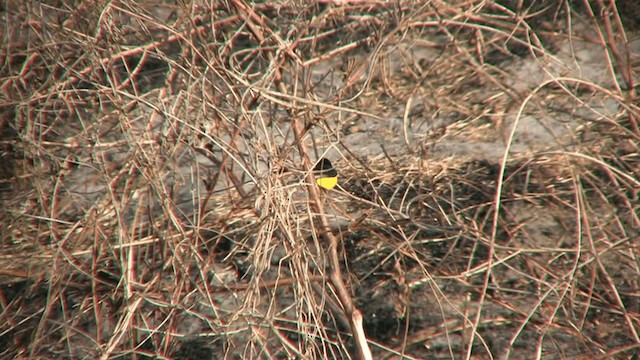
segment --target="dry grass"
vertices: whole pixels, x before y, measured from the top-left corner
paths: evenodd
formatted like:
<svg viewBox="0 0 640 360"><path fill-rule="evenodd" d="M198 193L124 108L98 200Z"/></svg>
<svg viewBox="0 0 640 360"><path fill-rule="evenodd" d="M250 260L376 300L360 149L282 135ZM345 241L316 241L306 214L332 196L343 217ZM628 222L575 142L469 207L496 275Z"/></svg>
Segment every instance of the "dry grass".
<svg viewBox="0 0 640 360"><path fill-rule="evenodd" d="M542 2L427 1L423 2L291 2L256 4L235 0L213 4L127 1L7 2L3 8L1 85L0 246L0 358L368 358L543 358L630 358L640 347L639 249L640 128L635 74L639 63L627 28L634 28L635 3L618 2L618 10L605 0ZM340 172L340 189L329 192L317 190L308 171L323 156L330 157Z"/></svg>

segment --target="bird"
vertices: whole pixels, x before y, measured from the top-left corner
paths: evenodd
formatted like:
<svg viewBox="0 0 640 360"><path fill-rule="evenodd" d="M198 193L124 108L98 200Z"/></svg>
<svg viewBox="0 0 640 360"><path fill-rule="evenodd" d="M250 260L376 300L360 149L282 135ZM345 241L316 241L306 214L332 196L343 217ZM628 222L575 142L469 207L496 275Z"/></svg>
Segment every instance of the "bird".
<svg viewBox="0 0 640 360"><path fill-rule="evenodd" d="M338 179L338 174L337 172L329 160L325 158L322 158L313 169L313 173L316 179L316 183L321 187L327 190L331 190L337 185Z"/></svg>

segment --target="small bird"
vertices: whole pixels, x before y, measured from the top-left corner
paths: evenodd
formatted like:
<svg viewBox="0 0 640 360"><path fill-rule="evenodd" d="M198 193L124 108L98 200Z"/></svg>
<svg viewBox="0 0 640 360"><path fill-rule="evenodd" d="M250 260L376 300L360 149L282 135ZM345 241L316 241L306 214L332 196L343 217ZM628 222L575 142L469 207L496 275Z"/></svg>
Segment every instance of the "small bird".
<svg viewBox="0 0 640 360"><path fill-rule="evenodd" d="M313 173L316 178L316 181L319 186L325 189L330 190L334 188L337 184L338 180L338 173L327 158L322 158L314 168Z"/></svg>

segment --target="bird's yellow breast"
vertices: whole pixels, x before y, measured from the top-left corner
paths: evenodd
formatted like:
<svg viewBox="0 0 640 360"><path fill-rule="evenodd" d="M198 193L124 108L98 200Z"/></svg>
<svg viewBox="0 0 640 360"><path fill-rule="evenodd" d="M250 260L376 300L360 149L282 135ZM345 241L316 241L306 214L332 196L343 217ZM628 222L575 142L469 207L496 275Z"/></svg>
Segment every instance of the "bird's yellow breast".
<svg viewBox="0 0 640 360"><path fill-rule="evenodd" d="M338 180L337 176L333 176L335 177L327 177L317 178L316 181L319 186L328 190L330 190L334 188L337 184Z"/></svg>

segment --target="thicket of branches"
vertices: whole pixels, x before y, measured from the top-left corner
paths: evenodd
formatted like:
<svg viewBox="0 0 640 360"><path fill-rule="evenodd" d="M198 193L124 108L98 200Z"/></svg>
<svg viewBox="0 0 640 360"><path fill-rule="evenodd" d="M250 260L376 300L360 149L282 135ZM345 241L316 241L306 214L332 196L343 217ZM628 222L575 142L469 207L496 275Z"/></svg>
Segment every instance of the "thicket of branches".
<svg viewBox="0 0 640 360"><path fill-rule="evenodd" d="M0 358L435 358L627 357L638 352L640 311L639 290L639 116L636 86L638 59L632 36L636 3L598 0L544 2L540 1L274 2L124 2L98 1L7 2L2 9L0 188ZM326 155L340 171L340 187L328 192L315 187L310 169Z"/></svg>

